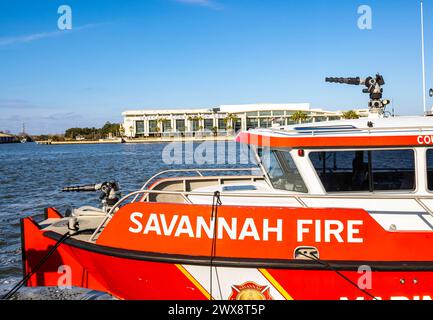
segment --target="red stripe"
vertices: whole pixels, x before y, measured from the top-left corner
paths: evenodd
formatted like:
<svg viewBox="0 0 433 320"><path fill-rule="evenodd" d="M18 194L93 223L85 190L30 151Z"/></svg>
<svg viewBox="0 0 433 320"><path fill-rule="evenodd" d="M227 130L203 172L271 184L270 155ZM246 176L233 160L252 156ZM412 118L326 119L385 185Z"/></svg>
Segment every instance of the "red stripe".
<svg viewBox="0 0 433 320"><path fill-rule="evenodd" d="M433 146L433 137L428 135L395 136L366 136L326 137L280 137L259 135L246 132L242 132L234 139L237 142L260 146L279 147L375 147L420 146Z"/></svg>

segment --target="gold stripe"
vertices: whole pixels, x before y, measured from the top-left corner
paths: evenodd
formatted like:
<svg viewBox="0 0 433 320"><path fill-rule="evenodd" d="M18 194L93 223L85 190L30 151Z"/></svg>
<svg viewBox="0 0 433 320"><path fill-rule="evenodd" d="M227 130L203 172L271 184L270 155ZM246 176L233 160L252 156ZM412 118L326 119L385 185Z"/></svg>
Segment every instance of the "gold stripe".
<svg viewBox="0 0 433 320"><path fill-rule="evenodd" d="M275 279L266 269L258 269L262 274L276 289L286 300L293 300L293 299L290 295Z"/></svg>
<svg viewBox="0 0 433 320"><path fill-rule="evenodd" d="M203 286L186 270L183 266L179 264L175 264L176 267L193 283L208 300L211 300L211 296Z"/></svg>

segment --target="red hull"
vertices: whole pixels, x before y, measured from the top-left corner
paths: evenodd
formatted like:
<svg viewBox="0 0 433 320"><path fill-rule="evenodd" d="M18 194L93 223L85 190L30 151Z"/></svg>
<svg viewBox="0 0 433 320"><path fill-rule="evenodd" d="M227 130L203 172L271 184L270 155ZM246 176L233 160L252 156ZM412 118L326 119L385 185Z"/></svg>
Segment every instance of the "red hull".
<svg viewBox="0 0 433 320"><path fill-rule="evenodd" d="M68 240L59 246L56 252L28 282L28 287L68 285L103 291L121 299L135 299L194 300L209 299L209 287L198 278L200 274L209 277L208 266L192 266L186 263L181 264L143 260L136 257L121 256L97 251L105 247L74 240ZM259 287L266 284L258 282L266 280L270 290L265 297L271 299L279 298L308 300L315 299L372 299L370 297L333 270L313 269L284 269L270 268L264 269L255 267L247 268L219 267L223 273L225 268L235 279L249 273L258 272L262 275L259 280L251 279L251 283ZM373 271L371 275L371 289L365 289L370 294L381 299L430 299L433 295L433 271L409 271ZM41 231L31 218L27 218L22 221L23 229L23 263L25 272L29 272L57 241ZM218 288L214 286L213 293L216 298L228 299L237 297L223 292L236 292L242 283L227 279L223 284L222 295L217 294ZM340 273L356 284L362 275L355 270L347 271L341 270ZM70 276L63 272L58 271L60 266L69 266ZM198 272L197 276L190 271L193 269ZM70 279L70 283L65 283L65 279Z"/></svg>

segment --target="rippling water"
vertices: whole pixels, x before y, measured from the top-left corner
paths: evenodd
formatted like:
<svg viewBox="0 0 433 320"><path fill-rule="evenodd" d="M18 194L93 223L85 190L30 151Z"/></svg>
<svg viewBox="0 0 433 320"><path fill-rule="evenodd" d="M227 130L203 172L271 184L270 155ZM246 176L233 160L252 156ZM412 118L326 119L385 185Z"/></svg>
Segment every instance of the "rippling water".
<svg viewBox="0 0 433 320"><path fill-rule="evenodd" d="M33 143L19 144L0 144L0 295L4 294L16 284L21 278L20 218L32 215L43 216L44 208L53 206L63 212L68 208L89 205L98 206L97 195L92 193L61 193L61 188L68 185L96 183L114 179L120 183L123 194L139 189L147 179L159 171L176 168L198 167L202 168L252 166L239 157L239 147L229 142L224 150L215 151L214 160L222 154L230 164L216 165L208 162L200 165L195 164L165 164L161 158L166 144L106 144L84 145L38 145ZM14 299L105 299L109 296L81 289L60 290L56 288L22 288ZM185 148L182 154L187 156L194 151ZM194 146L195 151L199 145ZM237 163L233 163L235 158Z"/></svg>

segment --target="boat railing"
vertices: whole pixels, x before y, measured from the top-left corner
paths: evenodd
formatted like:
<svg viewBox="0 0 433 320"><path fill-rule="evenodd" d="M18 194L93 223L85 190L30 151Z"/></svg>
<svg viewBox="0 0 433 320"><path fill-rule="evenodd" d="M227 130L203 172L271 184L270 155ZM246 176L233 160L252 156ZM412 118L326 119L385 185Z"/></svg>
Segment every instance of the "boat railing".
<svg viewBox="0 0 433 320"><path fill-rule="evenodd" d="M132 192L125 196L120 199L107 213L102 221L91 236L90 241L95 241L97 236L102 230L105 225L107 221L111 219L113 215L124 202L128 199L134 196L135 200L139 195L142 195L142 199L146 199L146 202L150 202L149 197L150 194L156 194L173 195L180 196L184 199L187 204L193 204L187 196L201 196L213 198L215 193L211 192L205 192L183 191L175 191L153 190L137 190L139 191ZM230 196L245 197L276 197L287 198L288 194L256 194L234 193L225 193L220 193L220 197ZM299 195L289 195L296 199L300 203L302 207L307 207L303 201L299 199ZM135 201L132 199L131 203Z"/></svg>
<svg viewBox="0 0 433 320"><path fill-rule="evenodd" d="M337 126L333 127L332 126L321 128L320 126L304 128L300 127L296 129L290 129L282 127L278 128L268 128L262 130L282 134L291 134L289 135L298 134L310 134L313 136L323 134L338 133L342 134L351 133L365 133L367 134L383 132L410 132L414 133L433 132L433 126L425 125L421 126L393 127L362 127L342 128Z"/></svg>
<svg viewBox="0 0 433 320"><path fill-rule="evenodd" d="M279 193L249 193L221 192L220 195L221 198L226 197L261 198L274 198L294 199L304 208L310 207L305 203L304 199L358 199L370 199L374 198L379 200L383 199L390 200L414 200L429 214L433 216L433 211L422 200L433 200L433 195L411 195L389 194L379 194L345 195L321 195L301 194ZM134 196L143 195L142 199L146 199L146 202L150 202L149 194L159 194L180 196L184 199L185 203L192 204L192 203L188 196L196 196L209 197L210 204L215 194L212 192L183 191L147 190L137 190L139 191L132 192L120 199L108 212L91 237L89 241L95 241L97 236L102 230L106 224L125 201Z"/></svg>
<svg viewBox="0 0 433 320"><path fill-rule="evenodd" d="M141 188L140 191L148 189L154 181L164 175L174 174L187 173L194 173L200 177L205 177L204 173L215 172L235 172L260 171L260 167L254 167L250 168L204 168L182 169L172 169L166 170L159 172L148 179ZM137 194L131 202L135 202L140 194Z"/></svg>

